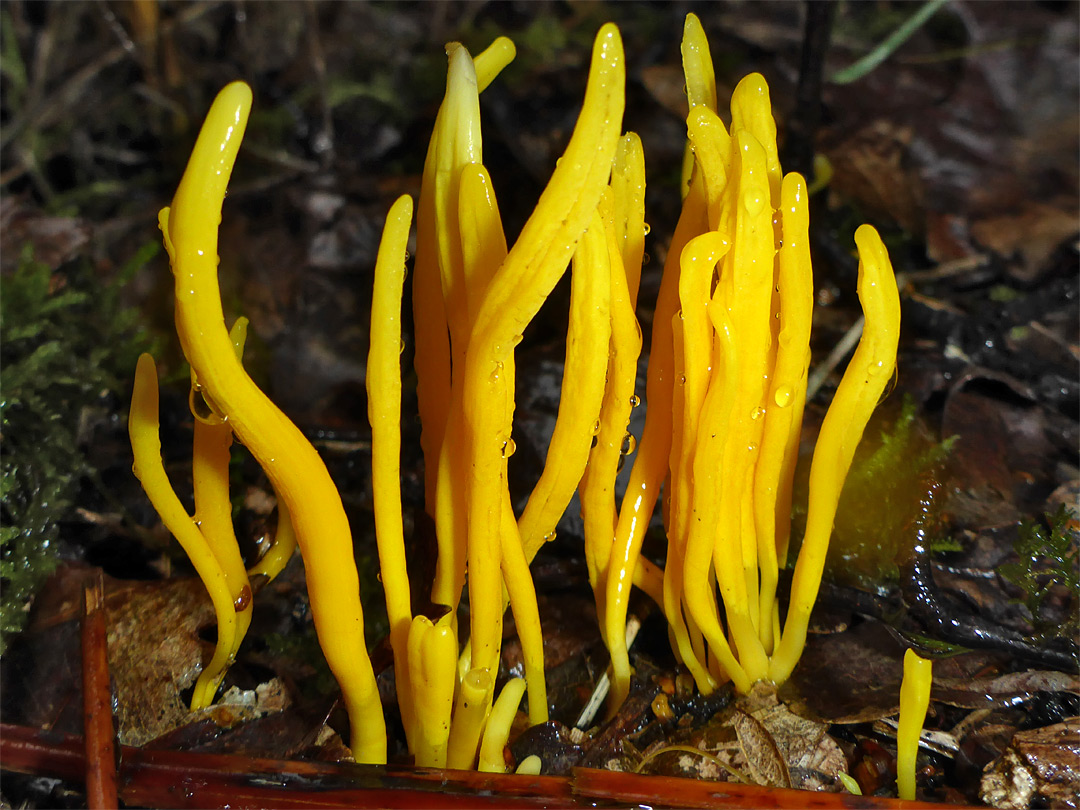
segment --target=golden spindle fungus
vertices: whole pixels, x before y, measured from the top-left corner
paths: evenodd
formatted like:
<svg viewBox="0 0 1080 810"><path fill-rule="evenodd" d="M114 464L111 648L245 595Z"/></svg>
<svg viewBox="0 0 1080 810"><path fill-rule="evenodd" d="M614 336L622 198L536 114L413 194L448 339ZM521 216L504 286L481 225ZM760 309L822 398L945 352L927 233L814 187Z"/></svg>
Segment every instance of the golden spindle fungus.
<svg viewBox="0 0 1080 810"><path fill-rule="evenodd" d="M629 692L630 669L624 636L630 584L640 556L640 548L658 496L659 488L665 477L672 436L673 356L671 321L678 309L679 255L688 240L707 229L704 193L700 183L692 182L670 245L656 303L646 386L647 411L645 423L625 495L618 514L615 536L606 568L604 604L597 609L611 656L613 673L611 705L618 707Z"/></svg>
<svg viewBox="0 0 1080 810"><path fill-rule="evenodd" d="M543 765L541 758L536 754L525 757L518 765L514 773L524 775L540 775Z"/></svg>
<svg viewBox="0 0 1080 810"><path fill-rule="evenodd" d="M518 525L526 549L539 548L545 537L552 533L566 509L588 463L594 424L598 419L604 394L611 326L610 310L612 273L605 228L598 212L594 212L590 226L578 245L572 260L570 311L562 387L556 423L548 448L542 473L530 496Z"/></svg>
<svg viewBox="0 0 1080 810"><path fill-rule="evenodd" d="M519 678L513 678L504 685L491 711L483 737L480 750L478 770L482 772L503 773L507 770L503 754L508 738L510 729L526 687L525 681Z"/></svg>
<svg viewBox="0 0 1080 810"><path fill-rule="evenodd" d="M517 706L527 691L531 724L548 719L542 632L529 562L554 531L576 487L580 493L590 580L612 664L612 710L630 691L625 619L631 584L643 588L665 611L675 652L706 694L728 679L743 693L758 679L786 680L801 654L839 495L856 444L894 369L899 320L896 286L884 247L871 227L857 231L865 332L821 429L812 467L807 526L782 635L775 591L788 546L792 482L806 389L812 298L805 182L797 175L781 176L767 84L757 73L743 79L733 95L731 133L716 113L716 85L708 43L697 17L687 15L682 52L690 110L683 210L670 246L655 309L646 389L648 412L622 504L617 506L613 487L624 456L635 450L629 430L642 336L634 314L644 253L644 159L637 135L620 135L626 81L621 39L610 23L597 33L582 112L563 156L515 244L508 248L490 176L482 163L479 94L514 56L513 44L502 37L474 59L459 43L449 44L447 88L427 153L419 202L413 300L426 510L435 521L439 557L430 599L450 609L437 623L411 613L400 498L401 306L412 202L403 196L388 213L375 272L368 377L376 529L403 725L417 765L460 768L504 771L503 750ZM251 571L274 576L300 544L318 637L350 711L353 752L359 761L383 762L387 747L380 700L366 652L351 537L341 500L315 450L246 375L225 331L216 274L218 225L223 197L252 100L247 86L236 82L221 92L207 118L171 208L159 217L176 280L177 331L211 421L197 428L195 472L198 529L180 505L161 468L155 371L148 356L139 361L130 425L137 473L163 520L189 553L219 613L219 645L192 702L209 703L250 616L250 591L228 519L227 445L234 430L266 471L279 498L278 542ZM513 453L515 346L572 259L573 276L563 396L544 468L520 518L515 518L507 484L507 460ZM522 645L526 678L510 681L492 706L505 610L509 602ZM641 542L666 479L663 516L669 543L665 570L641 556ZM468 586L470 630L459 655L456 608Z"/></svg>
<svg viewBox="0 0 1080 810"><path fill-rule="evenodd" d="M765 651L771 654L774 644L773 630L781 527L790 525L791 490L801 425L801 407L795 407L804 400L809 357L810 328L814 293L808 239L808 196L803 178L793 172L783 179L781 196L782 246L777 257L779 302L779 330L773 370L765 400L766 415L758 462L754 476L753 501L760 573L759 631ZM784 555L788 536L785 531L782 539Z"/></svg>
<svg viewBox="0 0 1080 810"><path fill-rule="evenodd" d="M458 769L471 769L476 761L480 738L490 712L495 679L488 668L473 668L462 679L455 703L454 718L449 739L447 762L447 767Z"/></svg>
<svg viewBox="0 0 1080 810"><path fill-rule="evenodd" d="M305 563L309 594L317 632L329 666L340 683L351 722L353 754L361 762L385 762L386 742L381 703L365 644L358 578L352 552L351 532L337 491L318 453L284 414L251 381L233 351L224 323L217 277L217 231L223 199L251 106L251 90L239 81L222 89L208 114L171 207L162 210L159 218L176 281L176 323L181 345L197 377L233 430L257 459L288 508Z"/></svg>
<svg viewBox="0 0 1080 810"><path fill-rule="evenodd" d="M223 628L219 629L218 642L228 649L228 663L233 660L250 624L252 609L252 590L239 549L232 522L232 506L229 494L229 467L232 430L227 421L215 412L212 404L205 401L201 386L192 371L191 405L194 418L192 475L195 512L193 519L222 568L230 593L233 597L236 622L231 635ZM211 704L221 678L200 680L193 696L193 704L207 705ZM242 358L243 348L246 338L247 318L238 318L229 335L238 359ZM211 412L205 416L198 406L201 401Z"/></svg>
<svg viewBox="0 0 1080 810"><path fill-rule="evenodd" d="M412 729L407 728L410 750L414 753L417 766L446 768L455 688L456 683L457 641L447 614L435 624L424 616L416 616L410 625L408 641L409 684L414 691Z"/></svg>
<svg viewBox="0 0 1080 810"><path fill-rule="evenodd" d="M410 589L406 565L400 490L401 390L400 347L401 339L401 307L405 273L406 250L413 209L412 199L403 195L392 206L387 216L375 269L366 382L368 397L368 417L372 431L372 483L375 525L381 574L390 629L390 639L399 686L399 704L405 729L411 729L413 724L413 691L409 682L408 649L409 634L412 621Z"/></svg>
<svg viewBox="0 0 1080 810"><path fill-rule="evenodd" d="M858 292L865 319L862 337L837 390L820 430L811 465L807 524L792 583L790 603L779 646L770 665L770 677L776 682L784 682L795 667L804 646L809 618L819 587L833 522L843 483L865 426L893 375L899 336L900 308L897 286L888 254L875 229L867 224L856 230L855 239L860 258Z"/></svg>
<svg viewBox="0 0 1080 810"><path fill-rule="evenodd" d="M585 555L603 632L603 608L606 589L606 573L617 516L614 487L634 400L638 358L641 347L640 330L633 310L626 271L620 252L614 219L605 215L611 210L610 195L605 194L600 203L610 279L610 344L606 356L605 389L600 413L592 428L594 444L589 454L588 465L580 481L579 494L584 525ZM635 217L627 213L628 222Z"/></svg>
<svg viewBox="0 0 1080 810"><path fill-rule="evenodd" d="M504 525L510 528L502 533L502 574L522 649L526 676L529 692L529 718L532 726L548 722L547 694L544 665L544 646L538 606L528 560L515 524L512 506L508 490L503 497L504 511Z"/></svg>
<svg viewBox="0 0 1080 810"><path fill-rule="evenodd" d="M278 513L278 520L272 545L248 571L249 576L263 575L269 582L277 577L289 562L297 546L295 533L286 503L275 491Z"/></svg>
<svg viewBox="0 0 1080 810"><path fill-rule="evenodd" d="M200 674L193 694L191 707L193 711L209 706L229 664L238 623L235 600L223 568L203 534L181 503L169 481L162 462L159 432L159 396L156 366L150 354L142 354L138 361L129 416L129 435L134 458L133 471L165 526L183 547L210 596L218 623L218 639L213 657Z"/></svg>
<svg viewBox="0 0 1080 810"><path fill-rule="evenodd" d="M920 736L929 704L932 680L932 661L921 657L912 648L905 651L903 667L903 677L901 686L899 724L897 734L897 783L899 799L915 800L915 784L916 762Z"/></svg>
<svg viewBox="0 0 1080 810"><path fill-rule="evenodd" d="M564 270L595 209L610 172L622 116L624 85L624 70L621 40L614 25L606 25L598 33L582 112L569 143L537 205L499 271L492 280L471 332L464 390L466 441L471 463L467 473L469 586L473 666L490 670L497 665L502 604L497 577L501 554L498 539L504 514L501 499L505 487L503 447L509 441L513 400L503 369L511 360L517 337L532 318Z"/></svg>

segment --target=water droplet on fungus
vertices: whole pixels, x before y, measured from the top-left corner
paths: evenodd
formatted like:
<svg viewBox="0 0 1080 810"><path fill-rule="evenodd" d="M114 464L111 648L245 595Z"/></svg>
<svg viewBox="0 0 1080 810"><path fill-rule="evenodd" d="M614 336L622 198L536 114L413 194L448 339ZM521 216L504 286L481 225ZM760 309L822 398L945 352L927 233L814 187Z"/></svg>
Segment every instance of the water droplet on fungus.
<svg viewBox="0 0 1080 810"><path fill-rule="evenodd" d="M236 612L242 612L251 604L252 598L252 593L249 585L245 584L234 602L234 608Z"/></svg>
<svg viewBox="0 0 1080 810"><path fill-rule="evenodd" d="M749 215L754 216L760 213L763 209L765 205L765 196L761 188L754 187L750 187L742 194L742 202L745 209Z"/></svg>

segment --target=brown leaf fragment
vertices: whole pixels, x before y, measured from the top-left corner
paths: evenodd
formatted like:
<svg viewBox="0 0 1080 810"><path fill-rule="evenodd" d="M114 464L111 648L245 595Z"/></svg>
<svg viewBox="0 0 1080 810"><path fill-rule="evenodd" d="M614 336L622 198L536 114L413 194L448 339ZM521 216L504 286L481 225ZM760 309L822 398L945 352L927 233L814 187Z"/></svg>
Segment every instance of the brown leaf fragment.
<svg viewBox="0 0 1080 810"><path fill-rule="evenodd" d="M756 718L740 710L735 710L732 720L732 724L737 734L740 750L746 761L746 769L752 777L755 784L771 787L791 787L791 779L786 765L771 734Z"/></svg>
<svg viewBox="0 0 1080 810"><path fill-rule="evenodd" d="M1017 733L1003 756L986 768L981 784L980 798L989 804L1009 810L1024 810L1036 802L1042 805L1075 807L1080 790L1080 718L1072 718L1056 725Z"/></svg>
<svg viewBox="0 0 1080 810"><path fill-rule="evenodd" d="M1051 671L1023 671L992 677L981 677L935 678L932 695L935 700L954 706L972 709L986 707L992 704L1003 705L1012 705L1017 698L1024 698L1036 692L1067 692L1080 695L1080 677L1074 674Z"/></svg>
<svg viewBox="0 0 1080 810"><path fill-rule="evenodd" d="M107 595L109 658L118 697L119 736L123 745L141 745L186 722L189 712L180 691L193 684L201 670L206 642L201 641L198 634L200 628L214 623L214 612L201 580L190 578L160 582L126 583L110 590Z"/></svg>

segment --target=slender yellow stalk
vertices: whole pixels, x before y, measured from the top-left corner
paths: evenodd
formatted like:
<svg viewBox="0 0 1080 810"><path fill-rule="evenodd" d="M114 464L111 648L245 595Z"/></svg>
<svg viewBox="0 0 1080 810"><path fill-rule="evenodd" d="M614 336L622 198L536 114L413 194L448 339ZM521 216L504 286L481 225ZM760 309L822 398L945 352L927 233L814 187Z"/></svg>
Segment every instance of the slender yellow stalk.
<svg viewBox="0 0 1080 810"><path fill-rule="evenodd" d="M862 337L837 390L820 430L811 466L807 524L792 583L790 603L779 645L772 658L769 675L774 682L783 683L794 669L804 646L810 614L818 592L837 505L846 475L867 422L893 374L899 335L900 309L896 282L886 249L875 229L864 224L856 231L855 238L860 257L858 291L865 319Z"/></svg>
<svg viewBox="0 0 1080 810"><path fill-rule="evenodd" d="M609 343L611 339L611 267L605 228L598 212L594 212L589 228L579 243L572 260L570 313L560 401L554 430L547 451L543 470L517 523L525 549L539 548L552 533L567 507L588 463L591 443L604 395Z"/></svg>
<svg viewBox="0 0 1080 810"><path fill-rule="evenodd" d="M900 710L897 737L897 783L899 799L912 800L916 798L915 784L916 764L919 740L929 704L932 681L932 661L921 657L912 648L905 651L900 698Z"/></svg>
<svg viewBox="0 0 1080 810"><path fill-rule="evenodd" d="M193 371L190 401L194 418L192 476L195 511L193 519L222 568L230 593L233 597L236 621L232 635L219 630L218 642L228 649L228 663L234 659L250 624L252 609L252 592L236 538L232 520L232 505L229 494L229 469L232 430L227 421L211 410L207 415L201 407L202 388ZM211 704L221 678L200 680L193 695L193 704L207 705ZM230 331L230 339L238 359L242 358L248 320L240 317Z"/></svg>
<svg viewBox="0 0 1080 810"><path fill-rule="evenodd" d="M503 753L518 706L525 691L526 685L525 681L519 678L513 678L504 685L493 707L484 732L479 757L478 770L482 772L503 773L507 771Z"/></svg>
<svg viewBox="0 0 1080 810"><path fill-rule="evenodd" d="M410 746L418 766L441 768L446 767L456 681L457 640L448 614L434 624L426 617L421 615L412 619L408 636L408 654L409 682L413 692L413 727L409 736ZM402 687L399 681L398 688L399 701L402 694Z"/></svg>
<svg viewBox="0 0 1080 810"><path fill-rule="evenodd" d="M640 549L666 473L672 433L671 411L674 361L671 327L671 320L678 308L679 257L686 242L707 229L704 194L697 183L691 185L670 245L655 309L646 391L648 407L644 426L624 498L620 507L614 542L602 568L606 573L605 603L601 617L612 662L612 679L611 706L619 706L629 692L630 670L628 653L625 646L625 627L630 585L640 556Z"/></svg>
<svg viewBox="0 0 1080 810"><path fill-rule="evenodd" d="M409 633L412 620L410 588L407 571L402 519L400 484L401 404L401 377L400 360L402 295L405 276L405 258L413 207L411 197L403 196L395 201L387 216L377 256L371 312L370 347L367 361L366 382L371 438L373 507L381 576L385 597L402 720L411 744L414 721L413 691L408 662Z"/></svg>
<svg viewBox="0 0 1080 810"><path fill-rule="evenodd" d="M797 398L804 392L809 361L809 344L814 291L808 239L808 195L803 177L793 173L784 177L781 196L782 244L778 255L779 327L775 364L765 404L766 413L760 453L754 479L753 500L761 581L759 634L767 653L773 650L773 612L778 574L777 526L790 524L791 490L800 432L801 409L796 407Z"/></svg>
<svg viewBox="0 0 1080 810"><path fill-rule="evenodd" d="M448 746L447 767L458 769L471 769L475 764L481 736L490 712L495 679L490 670L473 668L462 678L456 699Z"/></svg>
<svg viewBox="0 0 1080 810"><path fill-rule="evenodd" d="M274 539L272 545L248 571L249 576L264 575L269 582L276 578L289 562L298 545L286 502L275 492L275 498L277 502L278 518Z"/></svg>
<svg viewBox="0 0 1080 810"><path fill-rule="evenodd" d="M529 696L529 717L532 726L548 722L548 709L544 659L544 645L535 590L528 562L520 537L517 532L508 490L504 496L504 525L509 529L502 534L502 574L522 649Z"/></svg>
<svg viewBox="0 0 1080 810"><path fill-rule="evenodd" d="M159 431L158 383L155 362L149 354L142 354L138 361L129 416L129 435L134 457L133 471L165 526L182 546L210 595L218 624L218 639L213 657L200 674L192 699L191 710L198 710L210 704L229 664L238 622L235 601L224 569L207 541L176 495L162 464Z"/></svg>
<svg viewBox="0 0 1080 810"><path fill-rule="evenodd" d="M171 206L162 210L159 220L174 271L177 331L186 356L217 408L261 465L289 509L305 563L314 623L326 658L340 685L351 722L353 754L361 762L384 762L386 750L385 727L376 683L365 645L359 589L349 526L338 492L317 452L287 417L252 382L235 356L225 327L217 278L217 231L223 199L250 108L251 90L240 82L228 85L213 103Z"/></svg>
<svg viewBox="0 0 1080 810"><path fill-rule="evenodd" d="M621 40L614 25L606 25L598 33L582 112L566 150L541 198L499 271L492 280L472 330L463 396L468 454L468 558L473 668L494 670L497 665L502 606L499 571L501 560L500 538L504 514L501 500L505 487L503 456L510 439L513 396L502 373L522 332L565 269L606 184L618 137L623 108L624 70Z"/></svg>
<svg viewBox="0 0 1080 810"><path fill-rule="evenodd" d="M451 374L449 337L438 263L435 205L435 157L438 145L438 124L436 130L429 144L417 212L417 248L414 269L413 305L415 337L417 349L414 362L417 375L418 406L422 424L421 443L425 459L425 500L427 513L434 518L440 453L450 407ZM515 55L514 44L505 37L499 37L484 51L473 59L478 90L482 92Z"/></svg>

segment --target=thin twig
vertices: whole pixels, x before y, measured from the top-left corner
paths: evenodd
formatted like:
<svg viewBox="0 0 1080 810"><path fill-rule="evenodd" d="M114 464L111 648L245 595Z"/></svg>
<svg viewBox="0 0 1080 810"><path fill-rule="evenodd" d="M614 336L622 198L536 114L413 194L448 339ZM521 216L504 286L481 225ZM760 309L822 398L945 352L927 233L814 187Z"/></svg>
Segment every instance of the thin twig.
<svg viewBox="0 0 1080 810"><path fill-rule="evenodd" d="M115 810L118 806L115 734L113 723L111 692L107 653L107 640L102 576L99 571L97 578L84 589L85 603L81 632L86 790L88 807L92 810Z"/></svg>
<svg viewBox="0 0 1080 810"><path fill-rule="evenodd" d="M584 729L589 727L607 696L610 689L610 667L599 678L589 699L575 724L575 728ZM626 629L626 650L630 649L641 627L641 620L632 614L628 619Z"/></svg>

